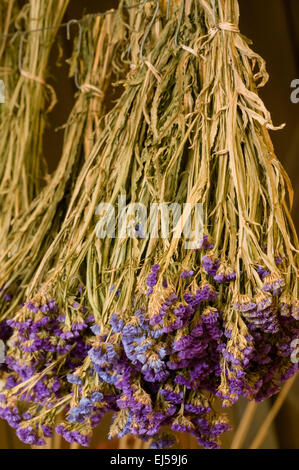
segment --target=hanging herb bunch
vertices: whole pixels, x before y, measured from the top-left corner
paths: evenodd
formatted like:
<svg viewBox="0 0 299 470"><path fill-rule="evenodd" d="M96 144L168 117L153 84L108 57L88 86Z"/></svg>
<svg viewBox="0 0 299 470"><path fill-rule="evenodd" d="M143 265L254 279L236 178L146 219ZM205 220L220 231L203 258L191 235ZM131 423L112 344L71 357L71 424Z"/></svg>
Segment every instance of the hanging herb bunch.
<svg viewBox="0 0 299 470"><path fill-rule="evenodd" d="M10 323L14 330L7 353L6 385L2 393L2 416L15 426L20 438L36 440L41 427L49 433L62 409L66 417L55 428L68 441L88 445L93 428L107 411L116 412L109 436L137 435L155 448L169 447L175 442L171 431L191 432L205 448L218 447L220 434L229 429L226 418L215 412L214 403L220 399L224 407L230 406L242 396L259 401L277 392L283 382L298 370L291 359L292 342L298 335L298 241L290 214L292 191L288 178L275 155L268 131L274 128L269 114L256 91L268 80L264 61L249 48L248 41L239 33L237 0L187 0L170 6L167 16L158 13L159 2L146 5L129 18L131 70L125 81L125 91L105 119L105 126L78 176L62 227L46 253L27 290L28 299ZM148 209L152 203L172 203L184 208L168 238L148 236L148 227L144 220L128 217L129 206L132 202ZM100 202L116 205L119 213L135 223L121 236L99 238ZM189 250L180 233L190 206L194 209L198 203L202 208L202 233ZM22 418L23 406L28 420Z"/></svg>
<svg viewBox="0 0 299 470"><path fill-rule="evenodd" d="M7 100L2 107L0 154L2 164L0 171L0 218L1 232L0 249L5 251L7 237L15 220L27 209L31 201L39 192L45 172L42 142L48 114L56 103L56 96L53 88L46 82L47 74L48 58L60 24L69 1L50 1L45 3L39 0L30 0L21 7L19 3L12 0L4 3L2 8L7 14L7 33L12 34L12 28L15 23L18 30L24 29L29 30L43 29L42 33L33 33L29 35L19 34L6 38L0 47L6 46L3 52L7 57L11 77L16 79L12 87L7 81Z"/></svg>
<svg viewBox="0 0 299 470"><path fill-rule="evenodd" d="M116 12L110 12L105 16L86 17L82 23L82 69L77 77L81 92L65 127L63 155L56 170L49 183L32 203L22 219L18 221L16 228L10 233L9 247L3 258L3 276L6 280L9 272L9 285L15 289L16 294L9 303L2 303L2 319L13 316L13 320L4 320L0 326L1 337L6 340L14 329L15 333L8 344L13 345L14 353L19 349L18 358L10 360L7 353L6 367L12 371L5 385L9 388L34 375L36 362L31 363L32 354L37 357L37 351L41 352L41 347L45 346L46 355L39 361L38 370L42 370L51 357L58 352L59 356L63 357L67 351L73 350L72 359L76 364L83 360L87 352L80 334L80 325L74 335L59 330L59 325L65 329L64 318L58 318L58 323L49 323L43 319L31 329L23 328L14 315L18 301L23 300L24 293L17 290L18 283L26 284L34 272L36 265L43 262L43 256L51 241L56 230L66 212L69 195L74 191L73 185L82 162L88 155L94 141L102 132L102 127L105 122L102 118L107 107L111 108L114 104L111 100L113 86L122 85L112 81L119 79L128 67L128 27L125 28L126 22L132 22L133 11L123 10L123 1ZM52 406L49 399L54 391L55 399L64 393L61 386L63 382L55 381L54 388L51 379L46 389L42 378L37 384L33 385L34 380L30 380L31 395L27 397L25 393L19 395L21 407L26 407L25 402L33 402L33 408L38 408L41 401L46 405ZM30 431L24 433L22 428L17 433L20 439L28 443L42 444L47 436L42 427L33 430L29 425ZM57 345L41 343L35 333L44 334L40 331L54 327L57 334ZM72 310L80 318L83 314L89 323L91 321L83 307L77 312L78 305L73 301ZM74 72L76 68L75 63L78 59L78 45L76 41L72 62ZM66 407L59 401L58 406L50 416L52 421L55 412ZM5 410L1 416L13 424ZM56 254L56 240L50 249ZM31 307L36 311L32 303L25 302L25 307ZM22 416L12 427L19 427ZM63 346L66 338L70 344ZM43 313L51 310L46 306ZM27 419L29 415L25 413L23 420ZM29 366L22 370L25 363ZM14 336L19 339L14 343ZM79 288L77 296L81 296ZM142 31L145 26L140 24Z"/></svg>
<svg viewBox="0 0 299 470"><path fill-rule="evenodd" d="M71 196L78 174L98 135L100 134L107 105L111 107L106 98L112 93L112 81L118 79L127 67L126 63L120 60L121 53L126 34L120 23L121 8L119 11L104 17L91 15L84 17L79 25L80 33L74 45L74 51L70 60L71 70L70 74L75 75L79 93L74 106L64 127L64 136L62 154L57 168L48 183L31 203L28 208L14 223L6 240L6 250L1 254L0 284L5 286L5 294L2 298L2 320L13 314L20 303L24 301L24 289L32 279L36 269L43 261L44 256L65 217ZM78 72L78 62L81 68ZM81 54L78 58L78 49Z"/></svg>

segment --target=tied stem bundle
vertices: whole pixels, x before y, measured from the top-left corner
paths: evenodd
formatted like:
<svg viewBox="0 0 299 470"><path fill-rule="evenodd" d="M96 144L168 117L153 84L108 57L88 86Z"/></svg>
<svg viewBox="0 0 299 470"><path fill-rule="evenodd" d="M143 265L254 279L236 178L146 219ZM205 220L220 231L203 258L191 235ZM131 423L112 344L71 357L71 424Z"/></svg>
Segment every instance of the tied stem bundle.
<svg viewBox="0 0 299 470"><path fill-rule="evenodd" d="M3 271L5 276L10 268L10 283L30 279L30 275L34 270L34 266L26 266L26 261L43 263L43 252L48 246L57 226L69 194L73 188L76 172L85 156L86 158L96 136L101 135L104 122L101 118L107 105L111 107L111 103L102 101L108 93L108 86L112 84L110 80L120 77L127 67L126 58L129 44L127 40L127 29L124 28L126 20L131 21L134 13L129 13L125 19L121 2L119 9L112 15L86 20L84 33L82 39L83 71L80 75L81 93L66 126L64 154L55 173L48 185L32 203L22 221L25 225L25 232L20 235L18 228L10 235L11 247L14 251L14 256L6 256L7 265ZM25 374L31 378L29 387L33 386L32 393L27 397L21 392L21 407L31 403L38 410L41 399L46 408L51 405L50 397L54 394L56 399L60 394L70 396L68 392L62 392L64 379L60 382L50 380L48 391L40 394L43 378L35 384L34 369L30 365ZM86 355L87 350L80 338L81 324L76 333L64 336L69 340L72 335L74 345L63 347L64 332L56 345L50 341L46 347L46 356L40 361L40 366L44 368L44 358L47 363L58 346L59 355L72 351L74 363L79 363ZM41 445L50 432L47 425L42 426L43 420L37 425L31 426L31 421L25 422L31 414L30 410L20 416L17 433L20 439L29 444ZM7 355L5 367L15 371L8 379L11 383L17 383L21 364L28 364L28 356L42 351L28 331L23 330L25 342L19 351L17 362L11 362ZM18 320L15 318L1 324L4 339L9 338L12 328L20 333ZM52 422L56 412L60 412L68 404L63 399L49 416L46 412L46 420ZM72 310L79 319L87 310L79 308L74 299ZM11 303L10 310L6 310L3 316L7 316L14 311L14 305L19 297L15 297ZM18 352L12 335L8 343L13 345L14 352ZM12 424L5 410L1 417L8 418L8 422ZM42 329L47 326L43 319L39 325ZM33 304L27 301L24 306L32 308ZM67 382L66 390L71 387ZM54 241L52 249L57 247ZM50 379L51 372L45 378ZM81 295L78 288L77 297ZM61 327L64 322L61 317ZM90 323L90 317L85 319ZM21 373L23 381L25 376Z"/></svg>
<svg viewBox="0 0 299 470"><path fill-rule="evenodd" d="M125 84L126 89L113 110L106 116L104 129L81 171L76 183L65 221L28 288L32 299L16 314L8 357L9 371L3 397L3 413L8 421L18 420L19 434L34 435L37 423L50 429L55 415L69 406L66 417L55 429L67 439L88 445L92 430L105 413L112 410L115 414L110 433L111 437L134 434L151 443L152 448L168 447L174 443L174 435L163 428L192 433L205 448L217 447L219 435L229 428L226 418L215 413L214 401L220 399L224 407L233 404L240 396L260 400L277 392L285 380L296 372L298 366L291 360L292 340L298 336L298 242L290 214L287 192L291 193L289 181L274 153L267 129L273 129L271 117L256 92L267 80L264 61L249 48L248 42L238 31L238 0L185 1L184 10L172 4L169 19L159 15L143 43L144 62L139 54L141 31L146 17L153 15L153 6L138 12L131 23L131 71ZM179 236L185 217L185 209L174 225L169 238L146 236L148 228L138 212L137 220L128 211L131 202L137 202L148 208L152 202L194 206L201 203L203 211L203 234L192 249L187 249L184 239ZM119 238L98 238L96 208L101 201L116 204L132 223L131 230ZM68 382L56 397L44 398L41 411L32 401L55 383L60 386L65 376ZM21 425L20 409L15 404L21 397L27 403L28 423ZM30 351L22 341L33 328L36 333ZM16 345L29 354L18 355ZM118 198L119 192L127 198Z"/></svg>
<svg viewBox="0 0 299 470"><path fill-rule="evenodd" d="M184 409L168 402L169 384L165 373L163 379L166 390L159 392L160 386L155 377L144 367L146 381L149 385L149 391L144 390L138 366L135 370L113 352L105 338L107 333L109 339L109 309L116 299L124 304L124 295L131 304L130 295L134 288L136 263L141 264L143 250L130 240L122 241L120 246L119 240L98 241L94 229L90 225L98 202L103 201L115 202L119 189L129 189L132 200L140 200L148 206L152 196L151 187L155 189L156 198L159 192L152 182L154 171L163 175L166 166L172 166L169 176L169 188L178 184L178 174L188 136L188 118L184 118L185 107L193 105L185 102L185 89L191 88L190 77L185 79L183 74L187 53L183 58L174 45L174 40L177 34L178 10L164 27L161 17L152 31L153 48L148 37L146 68L139 61L140 24L150 9L135 15L131 49L133 67L126 84L126 89L115 108L107 117L105 130L88 159L78 179L64 224L56 240L64 235L65 243L60 252L60 265L50 272L41 292L16 315L15 324L23 325L32 314L32 310L48 312L46 316L50 320L56 318L52 325L57 341L53 336L47 319L47 328L51 346L47 346L47 357L41 357L36 341L32 346L37 363L33 364L29 355L31 373L36 372L25 385L29 392L35 385L35 381L49 383L50 376L54 379L57 366L61 378L67 374L66 391L75 386L75 393L65 394L64 400L56 400L57 414L69 402L71 409L66 421L56 426L56 431L68 439L87 445L93 428L107 411L120 409L111 427L111 436L132 433L139 435L146 440L153 436L157 446L173 443L172 435L160 435L160 428L170 423L174 430L195 429L195 425L183 416ZM191 404L202 416L201 427L208 426L206 435L200 434L201 444L208 446L216 445L212 439L228 427L224 418L216 416L211 405L211 398L199 392L190 396ZM47 410L46 402L42 414L36 415L36 411L26 427L32 433L31 425L38 421L48 426L52 423L54 410ZM168 355L168 349L164 351L150 351L151 360L159 367L161 354L166 359ZM86 297L91 302L95 323L90 332L88 327L90 317L84 303ZM100 356L96 359L98 345L104 355L106 344L113 354L102 365ZM132 389L134 404L130 417L128 397L121 395L121 390ZM118 286L113 287L110 271L114 272L118 284L121 278L126 284L118 295ZM163 125L165 136L162 147L156 135L158 123ZM196 75L197 56L190 55L190 71ZM181 143L176 165L173 156L177 140ZM196 33L196 28L190 20L186 29L191 36ZM43 271L39 267L32 284L44 278ZM152 160L161 146L161 157L152 168ZM127 318L139 321L139 313L127 312ZM155 105L149 119L147 111L153 101ZM17 384L10 396L21 393ZM196 9L196 24L200 24L200 12ZM158 80L157 69L166 79ZM179 390L176 402L184 398ZM81 362L76 355L79 347L81 352ZM152 345L152 341L146 341L145 348ZM69 365L74 373L66 373ZM152 394L157 395L157 399L152 402ZM47 377L43 380L46 363ZM150 119L157 123L155 127L151 125ZM116 347L122 356L121 348L115 343ZM98 335L95 341L91 333ZM177 68L177 77L172 77ZM79 274L78 283L74 282Z"/></svg>
<svg viewBox="0 0 299 470"><path fill-rule="evenodd" d="M18 72L19 76L14 88L9 90L3 110L4 118L1 123L0 157L2 162L0 173L0 215L1 237L0 248L5 250L7 237L12 225L27 208L32 200L39 193L43 171L43 135L46 123L46 115L54 106L56 98L53 88L46 83L48 59L57 31L56 25L60 24L69 1L53 1L43 2L39 0L27 1L16 19L18 27L30 30L45 28L42 33L22 34L16 34L11 41L18 40L18 45L14 42L14 46L18 51L18 60L12 64L15 76ZM20 70L16 71L18 65Z"/></svg>
<svg viewBox="0 0 299 470"><path fill-rule="evenodd" d="M24 299L24 288L31 281L37 267L44 262L43 258L53 239L64 219L68 205L79 171L95 140L100 134L106 107L108 103L105 97L111 92L111 83L112 79L118 79L127 65L121 61L120 54L122 50L126 34L119 20L121 10L112 15L83 18L82 25L80 68L80 88L79 95L72 110L65 126L62 154L57 168L48 183L31 203L23 215L16 220L7 238L7 247L1 257L1 265L0 274L1 284L5 284L5 296L2 296L2 319L10 316ZM76 70L78 61L76 42L71 60L71 68L73 74ZM9 294L9 302L6 301Z"/></svg>

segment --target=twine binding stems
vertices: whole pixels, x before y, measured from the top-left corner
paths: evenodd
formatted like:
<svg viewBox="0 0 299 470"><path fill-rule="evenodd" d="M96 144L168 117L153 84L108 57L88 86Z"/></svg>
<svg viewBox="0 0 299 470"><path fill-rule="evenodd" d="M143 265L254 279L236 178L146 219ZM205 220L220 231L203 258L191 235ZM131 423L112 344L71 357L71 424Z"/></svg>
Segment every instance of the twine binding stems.
<svg viewBox="0 0 299 470"><path fill-rule="evenodd" d="M43 79L23 69L22 62L23 48L24 38L26 33L22 33L20 36L20 40L18 58L18 68L21 75L30 80L32 80L44 86L45 86L49 93L50 97L50 103L46 111L44 112L49 113L53 109L57 102L57 97L54 88L50 85Z"/></svg>
<svg viewBox="0 0 299 470"><path fill-rule="evenodd" d="M222 30L223 31L227 31L231 32L240 33L239 27L235 24L228 22L221 22L217 24L214 27L210 29L208 34L213 35Z"/></svg>

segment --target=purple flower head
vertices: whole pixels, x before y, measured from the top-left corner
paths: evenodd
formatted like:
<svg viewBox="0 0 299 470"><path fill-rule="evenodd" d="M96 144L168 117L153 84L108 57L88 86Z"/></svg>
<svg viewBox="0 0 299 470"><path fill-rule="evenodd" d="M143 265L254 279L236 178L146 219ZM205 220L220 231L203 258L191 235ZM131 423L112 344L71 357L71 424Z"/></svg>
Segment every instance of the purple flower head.
<svg viewBox="0 0 299 470"><path fill-rule="evenodd" d="M214 244L211 241L209 236L208 235L204 235L203 238L199 244L199 245L198 249L209 250L214 248Z"/></svg>
<svg viewBox="0 0 299 470"><path fill-rule="evenodd" d="M270 273L270 272L266 270L263 266L259 265L258 265L256 269L257 272L261 279L264 280L265 277L271 274Z"/></svg>
<svg viewBox="0 0 299 470"><path fill-rule="evenodd" d="M183 392L176 391L172 391L168 389L165 388L160 390L160 394L165 398L165 400L174 404L181 404L183 401L184 396Z"/></svg>
<svg viewBox="0 0 299 470"><path fill-rule="evenodd" d="M142 239L146 238L146 235L145 235L143 227L141 223L137 223L135 227L136 234L137 238L141 238Z"/></svg>
<svg viewBox="0 0 299 470"><path fill-rule="evenodd" d="M43 431L44 437L49 438L51 438L53 436L53 432L51 428L47 425L41 425L41 427Z"/></svg>
<svg viewBox="0 0 299 470"><path fill-rule="evenodd" d="M160 266L161 265L157 264L152 267L152 271L147 277L147 278L146 282L147 286L151 288L155 286L157 282L157 277L159 269L160 271Z"/></svg>
<svg viewBox="0 0 299 470"><path fill-rule="evenodd" d="M37 436L36 430L35 430L32 425L27 427L18 427L16 432L19 439L23 442L27 444L40 446L45 445L45 442L43 438Z"/></svg>
<svg viewBox="0 0 299 470"><path fill-rule="evenodd" d="M291 315L291 306L292 308L291 301L288 299L280 299L280 315L283 317L290 317ZM299 317L298 318L299 320Z"/></svg>
<svg viewBox="0 0 299 470"><path fill-rule="evenodd" d="M277 266L281 265L283 262L283 257L279 255L275 257L275 262Z"/></svg>
<svg viewBox="0 0 299 470"><path fill-rule="evenodd" d="M220 260L219 259L215 259L210 255L205 255L204 257L203 255L202 262L203 266L206 271L210 276L214 277L216 274L220 264Z"/></svg>
<svg viewBox="0 0 299 470"><path fill-rule="evenodd" d="M196 338L202 336L204 333L203 325L200 323L199 323L191 330L190 334L191 336Z"/></svg>
<svg viewBox="0 0 299 470"><path fill-rule="evenodd" d="M177 416L179 417L175 419L171 427L171 428L173 431L182 432L190 432L194 427L193 423L188 419L180 416Z"/></svg>
<svg viewBox="0 0 299 470"><path fill-rule="evenodd" d="M122 289L118 288L115 293L115 297L118 298L120 296L121 290ZM109 292L113 292L113 291L115 288L115 286L113 285L109 288Z"/></svg>
<svg viewBox="0 0 299 470"><path fill-rule="evenodd" d="M113 313L110 318L109 321L111 325L114 332L115 333L121 332L124 326L124 322L123 321L117 314L118 313Z"/></svg>
<svg viewBox="0 0 299 470"><path fill-rule="evenodd" d="M41 305L39 308L39 309L42 313L46 313L50 312L50 308L49 308L48 304L43 304L45 305Z"/></svg>
<svg viewBox="0 0 299 470"><path fill-rule="evenodd" d="M230 267L226 267L222 264L220 264L218 269L216 275L213 276L215 281L220 284L223 283L232 281L236 279L236 272L231 269Z"/></svg>
<svg viewBox="0 0 299 470"><path fill-rule="evenodd" d="M179 351L183 350L188 347L192 346L194 339L193 337L189 335L184 335L186 336L183 336L179 339L174 342L173 344L173 348L175 351Z"/></svg>
<svg viewBox="0 0 299 470"><path fill-rule="evenodd" d="M263 291L272 293L273 296L278 296L281 294L282 288L285 284L285 282L283 278L276 274L270 274L266 276L265 276L264 280Z"/></svg>
<svg viewBox="0 0 299 470"><path fill-rule="evenodd" d="M3 300L7 302L10 302L12 299L12 295L8 294L4 294L3 296Z"/></svg>
<svg viewBox="0 0 299 470"><path fill-rule="evenodd" d="M121 290L119 287L116 291L115 296L116 298L120 297L121 291Z"/></svg>
<svg viewBox="0 0 299 470"><path fill-rule="evenodd" d="M11 427L16 429L21 421L21 417L20 416L19 411L16 407L12 408L8 407L1 408L0 406L0 418L5 419L9 425Z"/></svg>
<svg viewBox="0 0 299 470"><path fill-rule="evenodd" d="M247 312L256 309L256 303L252 301L252 300L249 296L245 295L239 295L237 299L234 304L234 307L235 309L240 311L241 312Z"/></svg>
<svg viewBox="0 0 299 470"><path fill-rule="evenodd" d="M67 374L67 381L72 384L81 385L82 385L82 381L77 375L73 374Z"/></svg>
<svg viewBox="0 0 299 470"><path fill-rule="evenodd" d="M201 317L201 321L205 324L215 324L218 322L219 318L219 313L216 309L211 307L207 307L203 312Z"/></svg>
<svg viewBox="0 0 299 470"><path fill-rule="evenodd" d="M94 392L91 396L91 400L93 404L94 403L101 402L103 400L104 396L102 393L98 392Z"/></svg>
<svg viewBox="0 0 299 470"><path fill-rule="evenodd" d="M254 299L257 306L257 310L260 311L262 311L266 309L272 305L272 297L262 292L258 294L257 294Z"/></svg>
<svg viewBox="0 0 299 470"><path fill-rule="evenodd" d="M200 284L200 289L197 290L193 299L190 303L193 308L197 308L200 303L206 300L211 302L217 299L218 295L218 294L213 287L213 286L208 283L204 281Z"/></svg>
<svg viewBox="0 0 299 470"><path fill-rule="evenodd" d="M38 313L39 308L31 302L25 302L25 307L26 305L27 309L36 314L37 313Z"/></svg>
<svg viewBox="0 0 299 470"><path fill-rule="evenodd" d="M180 275L181 278L183 279L187 279L193 276L194 275L194 271L192 270L188 270L190 271L183 271Z"/></svg>
<svg viewBox="0 0 299 470"><path fill-rule="evenodd" d="M93 404L91 400L87 398L82 398L78 407L74 407L70 409L67 418L68 421L72 423L83 423L90 415L92 411Z"/></svg>
<svg viewBox="0 0 299 470"><path fill-rule="evenodd" d="M95 334L94 335L98 336L100 334L101 330L99 325L95 324L90 327L91 331Z"/></svg>

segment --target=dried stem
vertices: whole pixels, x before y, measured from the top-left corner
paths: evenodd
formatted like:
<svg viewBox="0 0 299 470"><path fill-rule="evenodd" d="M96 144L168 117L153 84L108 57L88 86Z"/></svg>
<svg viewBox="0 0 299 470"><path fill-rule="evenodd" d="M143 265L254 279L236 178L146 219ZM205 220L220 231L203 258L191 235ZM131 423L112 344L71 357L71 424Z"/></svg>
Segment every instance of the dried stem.
<svg viewBox="0 0 299 470"><path fill-rule="evenodd" d="M231 445L231 449L238 449L242 448L242 445L246 437L248 431L257 409L258 404L255 402L249 402L243 414L240 422L234 434L234 436Z"/></svg>
<svg viewBox="0 0 299 470"><path fill-rule="evenodd" d="M290 390L296 379L295 375L287 382L286 382L270 410L267 416L254 439L249 449L258 449L262 444L268 432L270 427L282 406L287 397Z"/></svg>

